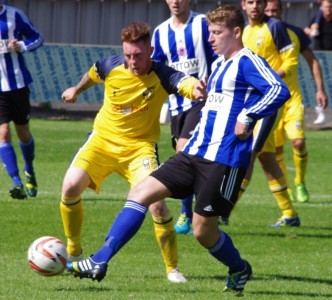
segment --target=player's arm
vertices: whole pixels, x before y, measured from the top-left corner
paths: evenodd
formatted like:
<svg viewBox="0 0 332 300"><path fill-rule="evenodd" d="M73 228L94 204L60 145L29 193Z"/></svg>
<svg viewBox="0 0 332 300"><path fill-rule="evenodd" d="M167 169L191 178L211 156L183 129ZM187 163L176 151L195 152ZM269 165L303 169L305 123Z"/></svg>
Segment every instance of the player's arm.
<svg viewBox="0 0 332 300"><path fill-rule="evenodd" d="M325 109L328 105L328 99L325 90L322 72L320 64L317 58L314 54L311 48L310 49L309 47L304 50L301 53L305 59L310 69L316 84L317 91L316 94L316 98L317 104Z"/></svg>
<svg viewBox="0 0 332 300"><path fill-rule="evenodd" d="M286 77L290 75L296 71L298 66L298 55L295 50L292 43L287 31L285 24L280 21L272 24L270 28L275 44L279 52L280 58L282 63L278 70L275 72L282 78Z"/></svg>
<svg viewBox="0 0 332 300"><path fill-rule="evenodd" d="M18 37L19 50L16 49L15 51L23 52L36 50L38 48L42 45L44 41L43 37L37 30L28 18L24 13L18 10L17 11L16 15L16 19L17 33L18 31L22 37L21 37ZM24 38L25 39L20 40L23 36Z"/></svg>
<svg viewBox="0 0 332 300"><path fill-rule="evenodd" d="M76 102L77 98L78 95L87 89L96 84L90 77L89 72L88 71L87 73L85 73L80 81L77 85L70 87L63 92L62 97L63 101L67 103L72 103Z"/></svg>
<svg viewBox="0 0 332 300"><path fill-rule="evenodd" d="M271 68L266 61L256 55L252 55L250 59L245 57L241 66L242 75L246 83L253 87L244 104L244 108L238 116L237 120L241 123L247 125L251 128L255 121L274 113L290 98L290 92L285 84L276 73Z"/></svg>
<svg viewBox="0 0 332 300"><path fill-rule="evenodd" d="M192 76L186 75L182 72L176 70L168 66L161 63L155 63L154 61L152 69L153 68L160 80L162 85L168 94L179 94L184 97L188 98L194 101L201 99L207 99L206 84L203 80L199 80Z"/></svg>
<svg viewBox="0 0 332 300"><path fill-rule="evenodd" d="M298 57L293 47L289 49L281 53L280 52L281 61L282 59L282 64L279 69L276 73L282 78L289 76L290 74L295 72L295 71L298 66Z"/></svg>
<svg viewBox="0 0 332 300"><path fill-rule="evenodd" d="M183 80L181 80L178 86L178 93L182 96L190 99L194 101L207 98L206 83L204 80L199 80L194 77L190 76L186 76Z"/></svg>
<svg viewBox="0 0 332 300"><path fill-rule="evenodd" d="M75 86L68 88L62 95L62 99L67 103L72 103L76 101L78 95L84 91L97 83L104 82L106 78L113 68L124 63L124 59L122 55L114 55L102 59L97 61L90 69L86 74L84 74L80 82Z"/></svg>

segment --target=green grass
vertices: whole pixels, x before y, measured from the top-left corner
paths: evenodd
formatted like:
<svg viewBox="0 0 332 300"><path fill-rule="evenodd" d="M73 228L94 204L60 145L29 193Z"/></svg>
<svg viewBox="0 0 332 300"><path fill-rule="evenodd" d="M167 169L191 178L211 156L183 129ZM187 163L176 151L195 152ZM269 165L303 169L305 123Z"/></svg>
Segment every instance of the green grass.
<svg viewBox="0 0 332 300"><path fill-rule="evenodd" d="M11 183L4 170L0 168L0 212L1 228L0 251L0 299L179 299L233 299L232 295L220 294L227 274L226 268L215 261L194 239L192 235L178 235L180 262L180 268L189 280L187 284L181 285L171 284L166 280L164 267L158 247L155 241L151 219L149 215L139 232L110 263L107 276L101 283L76 279L67 273L53 278L44 278L34 273L29 269L26 257L28 248L32 241L41 236L52 235L64 240L59 208L62 180L71 159L91 128L91 122L83 121L56 121L33 119L31 125L37 145L35 166L39 185L38 198L25 201L14 201L7 196ZM280 216L280 212L263 176L261 169L257 163L252 183L231 217L230 226L224 228L230 235L243 257L251 262L254 272L253 280L248 283L245 293L245 299L298 299L332 299L332 221L331 217L332 197L331 171L332 167L331 148L332 131L311 131L307 133L310 158L307 175L307 185L311 195L310 202L306 204L294 204L302 220L301 228L279 229L271 229L267 227ZM128 184L115 173L106 180L99 196L88 190L84 194L85 220L83 231L84 254L89 255L99 248L110 225L122 207L128 191ZM169 126L162 126L162 138L159 145L161 160L167 159L173 152L170 146ZM168 199L168 204L176 219L180 205L176 200ZM288 166L292 166L289 144L286 149ZM289 167L289 176L294 177L294 169ZM22 169L22 162L19 151L17 151L19 162Z"/></svg>

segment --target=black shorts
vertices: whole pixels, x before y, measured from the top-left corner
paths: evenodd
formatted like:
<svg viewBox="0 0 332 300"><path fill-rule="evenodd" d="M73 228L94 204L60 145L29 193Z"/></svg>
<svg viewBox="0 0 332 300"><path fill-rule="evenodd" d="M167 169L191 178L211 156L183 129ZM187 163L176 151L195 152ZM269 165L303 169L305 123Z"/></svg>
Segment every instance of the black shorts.
<svg viewBox="0 0 332 300"><path fill-rule="evenodd" d="M24 125L29 123L30 113L31 109L30 102L30 91L28 87L25 87L20 89L4 92L0 92L0 125L5 123L9 123L12 121L16 124L20 125Z"/></svg>
<svg viewBox="0 0 332 300"><path fill-rule="evenodd" d="M192 135L194 130L200 119L200 112L202 108L205 104L205 101L200 101L202 102L199 102L188 110L178 115L174 116L171 117L171 133L172 145L175 150L176 148L176 144L178 139L180 138L184 138L189 139Z"/></svg>
<svg viewBox="0 0 332 300"><path fill-rule="evenodd" d="M181 151L160 166L160 168L150 174L167 187L172 193L171 197L181 199L189 195L194 194L196 198L195 211L198 214L204 216L222 216L228 218L238 198L238 195L246 170L245 168L236 168L213 162L203 158L186 154Z"/></svg>

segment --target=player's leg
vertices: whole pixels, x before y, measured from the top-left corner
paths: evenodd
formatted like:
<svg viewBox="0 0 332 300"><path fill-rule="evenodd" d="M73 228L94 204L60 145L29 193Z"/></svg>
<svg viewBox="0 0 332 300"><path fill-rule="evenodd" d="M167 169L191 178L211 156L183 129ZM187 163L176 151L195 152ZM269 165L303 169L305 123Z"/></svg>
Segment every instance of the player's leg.
<svg viewBox="0 0 332 300"><path fill-rule="evenodd" d="M73 275L82 278L89 278L100 281L105 277L108 265L107 264L112 258L139 230L145 218L149 206L159 199L170 196L170 192L167 187L152 176L148 176L136 186L130 190L125 206L116 218L106 236L103 246L91 257L80 261L67 264L69 270L75 274Z"/></svg>
<svg viewBox="0 0 332 300"><path fill-rule="evenodd" d="M160 201L152 204L149 208L153 221L156 239L161 250L162 255L166 268L166 273L170 281L177 282L184 282L185 280L182 274L177 271L178 263L178 251L176 235L174 228L173 218L166 205L165 200L160 200ZM158 169L159 164L157 147L148 143L144 143L137 151L133 151L134 155L127 160L131 162L124 172L123 176L127 178L131 187L132 187L148 176L154 170Z"/></svg>
<svg viewBox="0 0 332 300"><path fill-rule="evenodd" d="M81 233L83 222L83 208L81 195L84 190L90 185L91 181L89 175L82 169L78 167L70 167L67 171L63 181L61 202L60 205L60 209L65 235L67 239L67 250L70 260L74 260L76 257L80 257L82 253L81 237Z"/></svg>
<svg viewBox="0 0 332 300"><path fill-rule="evenodd" d="M13 147L12 143L10 127L10 123L13 119L13 115L15 112L16 107L14 105L15 98L11 96L14 94L11 90L10 92L1 92L0 95L0 155L2 162L5 167L7 173L12 180L13 184L13 188L9 192L10 196L15 199L24 199L27 197L23 186L23 183L20 177L19 172L16 154Z"/></svg>
<svg viewBox="0 0 332 300"><path fill-rule="evenodd" d="M175 150L178 152L182 150L184 146L191 137L194 131L196 126L199 122L200 118L200 112L204 105L204 101L196 103L193 107L179 115L172 117L171 122L171 126L173 145L174 147L174 139L176 142ZM193 213L193 194L181 199L181 204L180 215L174 227L177 233L184 234L190 233L191 226Z"/></svg>
<svg viewBox="0 0 332 300"><path fill-rule="evenodd" d="M65 234L67 238L67 250L71 260L75 260L82 255L81 231L83 223L83 217L82 192L88 187L89 187L98 193L103 180L112 172L112 158L106 155L111 154L111 150L107 148L108 144L106 143L94 133L90 134L88 139L75 156L64 178L62 189L62 194L60 208Z"/></svg>
<svg viewBox="0 0 332 300"><path fill-rule="evenodd" d="M166 268L166 272L168 279L172 282L178 283L182 282L186 282L185 277L179 272L178 267L178 248L176 234L174 226L173 218L166 205L165 200L161 200L154 203L149 206L149 210L152 216L154 224L155 234L158 244L161 250L162 255Z"/></svg>
<svg viewBox="0 0 332 300"><path fill-rule="evenodd" d="M13 118L17 135L20 142L19 144L24 161L25 165L24 170L26 181L25 185L28 196L33 197L37 196L38 189L37 182L34 170L33 163L35 156L35 144L34 139L30 131L29 121L31 109L30 102L30 91L28 87L27 87L13 91L15 99L13 107L16 111Z"/></svg>
<svg viewBox="0 0 332 300"><path fill-rule="evenodd" d="M294 139L292 140L293 152L293 157L296 173L296 175L294 179L294 183L296 187L296 191L297 199L298 202L308 202L309 200L309 194L306 188L305 181L305 177L308 161L308 152L306 146L305 140L304 138L302 139Z"/></svg>
<svg viewBox="0 0 332 300"><path fill-rule="evenodd" d="M274 196L277 201L279 207L282 212L282 216L280 220L275 224L270 226L273 227L298 226L300 225L300 221L289 196L287 189L287 184L284 176L276 159L276 152L261 152L258 157L259 160L268 182L269 187Z"/></svg>
<svg viewBox="0 0 332 300"><path fill-rule="evenodd" d="M283 114L275 129L274 130L274 137L276 149L276 158L280 168L281 168L283 175L284 175L287 186L287 190L290 198L293 203L296 199L290 184L288 177L287 167L284 158L283 148L286 143L286 133L290 119L292 110L292 104L287 102L284 109Z"/></svg>
<svg viewBox="0 0 332 300"><path fill-rule="evenodd" d="M242 292L247 281L250 277L252 272L250 264L242 259L237 249L235 248L231 239L226 233L219 230L218 225L219 215L228 216L236 203L238 197L238 193L245 173L245 169L234 168L212 162L209 166L199 165L199 159L198 162L197 166L200 174L204 174L204 177L196 173L195 179L196 201L195 211L193 219L194 236L202 246L206 248L212 256L220 262L228 267L229 273L224 291L232 291L240 295ZM205 184L208 180L209 185Z"/></svg>
<svg viewBox="0 0 332 300"><path fill-rule="evenodd" d="M193 194L181 199L181 204L180 215L174 227L175 231L180 234L186 234L190 232L192 222L193 212ZM188 138L179 138L176 145L176 150L177 152L181 151L188 140Z"/></svg>
<svg viewBox="0 0 332 300"><path fill-rule="evenodd" d="M295 168L295 175L294 182L296 189L296 194L297 201L302 202L307 202L309 199L309 195L305 185L305 177L308 161L308 153L305 141L304 118L304 107L302 103L302 99L297 99L297 101L292 104L291 108L285 121L285 128L287 135L290 140L292 144L294 166Z"/></svg>
<svg viewBox="0 0 332 300"><path fill-rule="evenodd" d="M20 141L19 145L20 145L21 152L25 163L24 171L26 180L26 184L25 185L28 196L33 197L37 197L38 187L33 165L33 161L35 157L35 146L34 139L30 132L29 125L30 124L22 125L15 124L17 135Z"/></svg>

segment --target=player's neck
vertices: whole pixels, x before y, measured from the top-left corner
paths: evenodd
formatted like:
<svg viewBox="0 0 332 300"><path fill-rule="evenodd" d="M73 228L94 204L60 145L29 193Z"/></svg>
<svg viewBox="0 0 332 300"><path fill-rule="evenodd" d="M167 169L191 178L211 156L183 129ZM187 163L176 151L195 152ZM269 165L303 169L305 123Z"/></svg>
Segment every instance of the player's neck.
<svg viewBox="0 0 332 300"><path fill-rule="evenodd" d="M265 15L263 14L260 18L256 19L251 19L249 17L249 21L248 19L250 26L254 26L258 25L262 23Z"/></svg>
<svg viewBox="0 0 332 300"><path fill-rule="evenodd" d="M243 45L242 42L240 42L232 48L229 52L224 54L225 61L226 61L236 56L239 52L240 51L243 49Z"/></svg>
<svg viewBox="0 0 332 300"><path fill-rule="evenodd" d="M189 10L187 11L186 11L181 14L177 15L173 15L173 25L177 28L178 28L182 26L186 23L188 19L190 14L190 10Z"/></svg>

